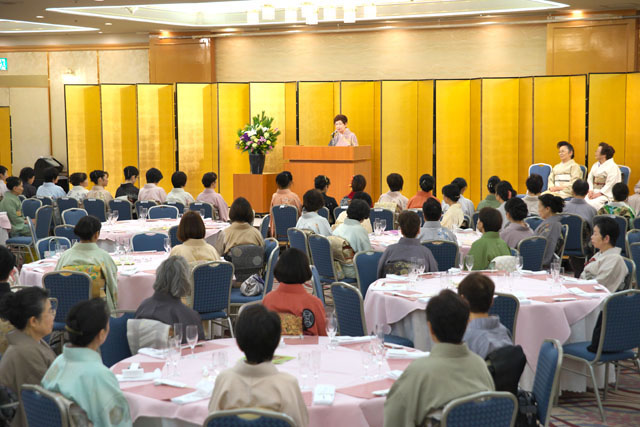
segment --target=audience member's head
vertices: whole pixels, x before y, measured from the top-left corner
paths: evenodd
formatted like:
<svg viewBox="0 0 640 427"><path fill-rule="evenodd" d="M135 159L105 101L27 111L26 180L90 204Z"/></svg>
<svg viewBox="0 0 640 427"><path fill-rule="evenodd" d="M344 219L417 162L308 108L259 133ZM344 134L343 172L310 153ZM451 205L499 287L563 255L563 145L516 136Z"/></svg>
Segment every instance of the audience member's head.
<svg viewBox="0 0 640 427"><path fill-rule="evenodd" d="M505 202L516 195L516 193L509 181L500 181L496 186L496 196L500 201Z"/></svg>
<svg viewBox="0 0 640 427"><path fill-rule="evenodd" d="M574 157L574 149L572 145L568 142L566 141L561 141L557 143L557 147L559 151L559 155L562 160L564 161L565 156L568 158L573 159Z"/></svg>
<svg viewBox="0 0 640 427"><path fill-rule="evenodd" d="M231 222L243 222L253 224L254 218L254 212L249 202L246 198L242 197L237 197L232 204L229 211L229 217Z"/></svg>
<svg viewBox="0 0 640 427"><path fill-rule="evenodd" d="M319 175L315 177L314 182L314 188L321 191L322 192L326 192L330 184L330 178L324 175Z"/></svg>
<svg viewBox="0 0 640 427"><path fill-rule="evenodd" d="M457 177L450 183L457 185L460 191L461 196L464 193L468 186L466 181L465 179L461 177Z"/></svg>
<svg viewBox="0 0 640 427"><path fill-rule="evenodd" d="M364 176L359 174L354 176L353 177L351 183L351 188L353 192L358 192L363 191L366 187L366 180Z"/></svg>
<svg viewBox="0 0 640 427"><path fill-rule="evenodd" d="M279 257L274 270L274 276L278 282L288 284L302 284L310 280L312 275L309 265L309 260L305 253L295 248L291 248L284 251Z"/></svg>
<svg viewBox="0 0 640 427"><path fill-rule="evenodd" d="M525 183L528 191L533 195L537 195L541 192L544 185L542 176L538 174L531 174L527 179Z"/></svg>
<svg viewBox="0 0 640 427"><path fill-rule="evenodd" d="M17 177L11 176L6 178L6 185L7 189L13 192L18 195L22 194L23 188L23 182Z"/></svg>
<svg viewBox="0 0 640 427"><path fill-rule="evenodd" d="M587 181L582 179L577 179L572 185L572 190L574 197L581 198L585 198L588 193L589 189L589 185Z"/></svg>
<svg viewBox="0 0 640 427"><path fill-rule="evenodd" d="M36 286L20 289L17 293L10 292L4 295L0 302L0 317L7 320L17 329L23 331L27 330L34 333L39 337L43 337L52 332L55 315L51 313L51 304L48 298L50 293L47 290Z"/></svg>
<svg viewBox="0 0 640 427"><path fill-rule="evenodd" d="M427 304L426 313L427 321L432 336L440 343L461 344L465 332L469 316L469 308L467 303L460 297L451 290L443 290L436 296L431 298Z"/></svg>
<svg viewBox="0 0 640 427"><path fill-rule="evenodd" d="M366 202L370 208L373 204L372 200L369 194L363 191L359 191L353 194L352 200L362 200Z"/></svg>
<svg viewBox="0 0 640 427"><path fill-rule="evenodd" d="M85 243L94 241L95 238L96 242L98 237L101 229L101 224L100 220L96 216L88 215L81 218L75 226L74 229L74 233L80 238L81 242Z"/></svg>
<svg viewBox="0 0 640 427"><path fill-rule="evenodd" d="M428 192L432 191L435 185L435 179L429 174L424 174L420 177L419 181L419 185L422 191L427 192Z"/></svg>
<svg viewBox="0 0 640 427"><path fill-rule="evenodd" d="M44 182L49 182L56 183L58 178L58 169L55 167L47 167L43 172L43 178Z"/></svg>
<svg viewBox="0 0 640 427"><path fill-rule="evenodd" d="M439 221L442 215L442 207L440 203L436 200L432 198L428 198L424 203L422 207L425 221Z"/></svg>
<svg viewBox="0 0 640 427"><path fill-rule="evenodd" d="M365 219L369 218L370 212L370 208L368 204L363 200L358 199L352 200L347 209L347 218L357 220L359 223Z"/></svg>
<svg viewBox="0 0 640 427"><path fill-rule="evenodd" d="M34 179L35 179L35 172L33 168L29 167L25 167L20 170L19 178L25 183L27 183L32 184Z"/></svg>
<svg viewBox="0 0 640 427"><path fill-rule="evenodd" d="M172 186L175 188L182 188L186 185L187 181L187 174L181 171L177 171L172 174L171 178Z"/></svg>
<svg viewBox="0 0 640 427"><path fill-rule="evenodd" d="M395 192L400 191L403 189L403 185L404 183L403 178L400 174L396 173L392 173L387 176L387 184L389 187L390 191Z"/></svg>
<svg viewBox="0 0 640 427"><path fill-rule="evenodd" d="M487 188L490 194L495 194L496 192L496 187L499 182L500 182L500 178L497 176L492 176L488 179Z"/></svg>
<svg viewBox="0 0 640 427"><path fill-rule="evenodd" d="M269 310L260 304L247 306L239 315L235 327L235 335L238 346L245 355L246 359L249 364L259 364L265 362L271 361L274 353L280 342L281 330L281 324L280 317L274 312Z"/></svg>
<svg viewBox="0 0 640 427"><path fill-rule="evenodd" d="M0 282L7 282L12 271L15 266L15 257L13 253L5 246L0 245Z"/></svg>
<svg viewBox="0 0 640 427"><path fill-rule="evenodd" d="M98 348L105 341L108 334L110 312L106 303L102 298L94 298L89 300L83 301L73 306L67 315L65 328L68 341L74 346L79 347L86 347L90 346Z"/></svg>
<svg viewBox="0 0 640 427"><path fill-rule="evenodd" d="M538 207L540 217L545 219L555 214L562 212L564 207L564 201L561 197L555 196L551 194L545 194L539 197L539 209Z"/></svg>
<svg viewBox="0 0 640 427"><path fill-rule="evenodd" d="M502 216L500 212L496 209L489 207L485 207L479 211L477 228L483 233L488 232L497 232L501 230L502 224Z"/></svg>
<svg viewBox="0 0 640 427"><path fill-rule="evenodd" d="M92 182L96 185L104 186L108 185L108 176L109 176L108 172L101 170L95 170L90 173L89 177Z"/></svg>
<svg viewBox="0 0 640 427"><path fill-rule="evenodd" d="M616 202L622 202L626 201L629 195L629 190L627 185L622 182L620 182L615 184L612 188L612 191L613 197Z"/></svg>
<svg viewBox="0 0 640 427"><path fill-rule="evenodd" d="M4 166L0 165L0 180L4 180L7 176L8 172L8 169Z"/></svg>
<svg viewBox="0 0 640 427"><path fill-rule="evenodd" d="M216 173L214 172L208 172L203 175L203 176L201 181L204 188L214 188L218 178Z"/></svg>
<svg viewBox="0 0 640 427"><path fill-rule="evenodd" d="M442 189L442 195L453 203L459 202L458 201L460 197L460 190L457 184L449 184L449 185L445 185Z"/></svg>
<svg viewBox="0 0 640 427"><path fill-rule="evenodd" d="M505 205L506 214L507 218L512 222L518 222L523 221L527 217L528 213L528 208L525 202L521 198L515 197L508 200Z"/></svg>
<svg viewBox="0 0 640 427"><path fill-rule="evenodd" d="M414 238L417 236L420 229L421 222L418 214L412 211L405 210L398 215L398 223L400 227L401 232L404 237L410 238Z"/></svg>
<svg viewBox="0 0 640 427"><path fill-rule="evenodd" d="M493 301L495 286L492 280L487 276L477 272L468 274L461 282L458 287L458 293L468 304L471 313L480 313L484 314L488 313Z"/></svg>
<svg viewBox="0 0 640 427"><path fill-rule="evenodd" d="M288 188L291 184L293 179L292 174L288 171L284 171L279 173L276 177L276 183L280 189L284 189Z"/></svg>
<svg viewBox="0 0 640 427"><path fill-rule="evenodd" d="M191 294L190 273L191 270L189 264L185 258L181 256L170 256L159 265L156 271L156 278L153 287L155 292L167 294L176 298L181 298Z"/></svg>
<svg viewBox="0 0 640 427"><path fill-rule="evenodd" d="M604 142L600 142L599 145L600 151L600 155L605 157L607 161L608 160L610 159L614 156L615 152L615 149L610 145Z"/></svg>
<svg viewBox="0 0 640 427"><path fill-rule="evenodd" d="M126 166L123 171L124 177L126 181L136 181L139 176L139 169L134 166Z"/></svg>
<svg viewBox="0 0 640 427"><path fill-rule="evenodd" d="M591 239L593 246L601 251L614 247L617 241L620 231L617 223L612 217L602 216L594 219L594 224L593 233Z"/></svg>
<svg viewBox="0 0 640 427"><path fill-rule="evenodd" d="M183 214L178 227L177 237L181 242L185 242L190 239L204 239L206 233L206 229L202 217L194 211L188 211Z"/></svg>
<svg viewBox="0 0 640 427"><path fill-rule="evenodd" d="M70 175L70 183L74 186L84 186L88 185L87 178L88 178L86 173L81 172L77 172Z"/></svg>
<svg viewBox="0 0 640 427"><path fill-rule="evenodd" d="M311 189L306 192L303 196L303 207L306 212L316 212L324 206L324 199L321 192L316 189Z"/></svg>
<svg viewBox="0 0 640 427"><path fill-rule="evenodd" d="M156 168L151 168L145 173L147 183L154 184L158 184L163 178L163 176L160 170Z"/></svg>

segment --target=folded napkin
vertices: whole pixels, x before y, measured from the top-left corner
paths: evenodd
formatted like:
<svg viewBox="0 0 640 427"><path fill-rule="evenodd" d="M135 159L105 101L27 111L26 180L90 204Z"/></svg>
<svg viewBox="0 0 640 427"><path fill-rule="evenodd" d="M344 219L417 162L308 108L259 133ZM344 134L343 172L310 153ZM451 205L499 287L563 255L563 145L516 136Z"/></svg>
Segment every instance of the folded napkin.
<svg viewBox="0 0 640 427"><path fill-rule="evenodd" d="M531 304L531 300L529 300L525 294L518 292L513 293L513 294L519 301L520 305L526 305Z"/></svg>
<svg viewBox="0 0 640 427"><path fill-rule="evenodd" d="M196 386L196 391L190 393L175 397L171 399L172 402L181 405L196 402L202 400L208 399L211 397L215 382L211 381L201 380Z"/></svg>
<svg viewBox="0 0 640 427"><path fill-rule="evenodd" d="M148 381L155 380L161 378L162 374L161 369L156 369L152 372L145 372L142 376L133 378L126 378L121 374L116 374L116 377L119 382L129 382L144 381Z"/></svg>
<svg viewBox="0 0 640 427"><path fill-rule="evenodd" d="M455 232L458 233L470 233L468 234L476 233L474 232L476 231L471 228L464 229L458 228L456 228Z"/></svg>
<svg viewBox="0 0 640 427"><path fill-rule="evenodd" d="M521 270L521 273L525 275L544 275L548 274L548 272L543 270L542 271L538 271L524 270L525 269Z"/></svg>
<svg viewBox="0 0 640 427"><path fill-rule="evenodd" d="M131 276L137 273L138 271L137 267L126 267L128 268L123 268L117 272L120 273L118 274L125 276Z"/></svg>
<svg viewBox="0 0 640 427"><path fill-rule="evenodd" d="M371 340L371 337L367 336L360 337L342 336L337 336L339 337L335 337L335 341L340 345L344 344L361 343L367 342Z"/></svg>
<svg viewBox="0 0 640 427"><path fill-rule="evenodd" d="M141 348L138 350L138 354L142 354L153 358L164 359L166 358L166 354L167 354L166 350L162 350L151 348Z"/></svg>
<svg viewBox="0 0 640 427"><path fill-rule="evenodd" d="M563 282L565 282L577 284L587 284L596 285L598 284L597 280L593 280L583 279L568 277L563 277Z"/></svg>
<svg viewBox="0 0 640 427"><path fill-rule="evenodd" d="M334 401L336 389L334 385L319 384L314 387L313 398L312 403L315 405L332 405Z"/></svg>
<svg viewBox="0 0 640 427"><path fill-rule="evenodd" d="M394 358L403 359L417 359L423 357L429 356L430 352L424 352L416 350L412 351L409 351L405 349L387 349L387 358L396 359Z"/></svg>
<svg viewBox="0 0 640 427"><path fill-rule="evenodd" d="M378 281L369 287L369 290L380 291L392 291L407 290L407 283L386 282L382 281ZM407 281L408 279L403 277L399 276L402 280ZM389 275L386 277L389 278Z"/></svg>
<svg viewBox="0 0 640 427"><path fill-rule="evenodd" d="M585 297L592 298L599 298L603 296L604 295L602 292L592 293L587 292L580 288L574 287L572 288L568 288L568 291L573 294Z"/></svg>

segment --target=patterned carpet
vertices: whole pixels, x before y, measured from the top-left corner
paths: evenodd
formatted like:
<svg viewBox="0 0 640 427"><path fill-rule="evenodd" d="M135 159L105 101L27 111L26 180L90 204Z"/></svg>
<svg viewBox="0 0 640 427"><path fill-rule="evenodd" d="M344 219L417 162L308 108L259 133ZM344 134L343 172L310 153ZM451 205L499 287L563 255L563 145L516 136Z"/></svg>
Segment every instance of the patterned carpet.
<svg viewBox="0 0 640 427"><path fill-rule="evenodd" d="M611 386L608 391L607 400L603 402L607 422L603 423L600 417L593 391L582 393L564 393L559 399L559 406L553 408L550 425L557 427L572 427L576 426L585 427L616 426L640 426L640 376L637 371L623 368L617 393Z"/></svg>

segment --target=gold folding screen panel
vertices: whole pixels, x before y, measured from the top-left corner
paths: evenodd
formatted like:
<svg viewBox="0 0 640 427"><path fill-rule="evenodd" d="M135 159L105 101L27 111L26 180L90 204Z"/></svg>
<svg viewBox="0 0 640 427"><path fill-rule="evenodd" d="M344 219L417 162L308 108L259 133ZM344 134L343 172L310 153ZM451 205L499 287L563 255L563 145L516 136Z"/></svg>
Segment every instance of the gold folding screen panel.
<svg viewBox="0 0 640 427"><path fill-rule="evenodd" d="M295 146L295 129L293 129L294 135L293 141L290 134L292 128L287 129L287 116L295 115L295 110L287 109L287 105L291 106L286 97L287 92L286 87L287 83L250 83L250 116L253 117L259 115L264 111L266 116L273 117L272 127L279 129L281 133L272 152L266 156L264 172L269 173L277 173L282 170L283 160L283 146L287 144L287 140ZM294 177L294 184L302 185L306 188L310 184L301 182L302 177ZM244 155L246 163L248 161L248 152Z"/></svg>
<svg viewBox="0 0 640 427"><path fill-rule="evenodd" d="M69 173L84 172L88 175L92 170L103 169L102 142L100 103L100 87L96 85L65 85L65 104L66 122L68 167Z"/></svg>
<svg viewBox="0 0 640 427"><path fill-rule="evenodd" d="M8 170L8 174L12 176L12 158L11 135L11 130L10 107L0 107L0 165L5 166Z"/></svg>
<svg viewBox="0 0 640 427"><path fill-rule="evenodd" d="M170 179L171 175L175 170L175 139L174 130L175 126L174 107L174 89L172 85L150 84L137 84L137 91L138 106L137 110L138 122L138 148L139 166L141 177L144 177L147 170L153 167L157 168L162 172L164 177L159 185L169 192L172 187ZM141 185L147 181L141 178Z"/></svg>
<svg viewBox="0 0 640 427"><path fill-rule="evenodd" d="M123 169L127 166L138 166L138 148L136 102L136 85L116 85L106 84L100 86L101 98L102 145L103 149L103 169L109 173L109 183L106 188L114 196L123 179Z"/></svg>
<svg viewBox="0 0 640 427"><path fill-rule="evenodd" d="M625 164L631 168L631 174L629 182L630 193L633 193L633 187L640 179L640 73L627 74L626 111L626 135L625 158Z"/></svg>
<svg viewBox="0 0 640 427"><path fill-rule="evenodd" d="M298 105L299 115L298 124L300 145L310 145L317 146L328 145L331 138L331 134L334 129L333 118L339 111L339 88L337 91L338 100L333 100L336 95L333 82L298 82ZM334 108L336 103L338 104L338 109Z"/></svg>

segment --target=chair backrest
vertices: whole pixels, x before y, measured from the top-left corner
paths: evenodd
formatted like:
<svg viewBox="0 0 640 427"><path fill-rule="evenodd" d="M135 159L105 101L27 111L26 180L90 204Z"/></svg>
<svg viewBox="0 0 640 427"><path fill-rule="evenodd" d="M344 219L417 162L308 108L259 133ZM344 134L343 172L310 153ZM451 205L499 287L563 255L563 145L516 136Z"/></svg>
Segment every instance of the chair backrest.
<svg viewBox="0 0 640 427"><path fill-rule="evenodd" d="M630 254L629 255L634 262L636 266L636 275L635 280L636 284L636 288L640 288L640 268L637 267L640 266L640 243L633 243L629 245Z"/></svg>
<svg viewBox="0 0 640 427"><path fill-rule="evenodd" d="M51 251L55 250L56 244L65 245L69 248L71 247L71 242L68 238L59 236L55 236L51 237L48 237L38 240L36 244L36 248L38 252L40 259L45 259L45 251Z"/></svg>
<svg viewBox="0 0 640 427"><path fill-rule="evenodd" d="M626 233L625 239L626 241L626 253L628 257L631 257L630 245L636 243L640 243L640 229L636 229L634 228Z"/></svg>
<svg viewBox="0 0 640 427"><path fill-rule="evenodd" d="M325 236L317 235L311 235L307 238L313 264L315 265L321 278L336 281L336 276L331 249L331 245L329 241Z"/></svg>
<svg viewBox="0 0 640 427"><path fill-rule="evenodd" d="M542 192L546 191L548 186L548 178L552 170L551 165L543 163L537 163L539 164L534 164L529 167L529 176L533 174L537 174L541 176L543 180L543 185Z"/></svg>
<svg viewBox="0 0 640 427"><path fill-rule="evenodd" d="M338 216L344 211L346 211L348 207L346 206L336 206L338 207L334 208L334 220L337 220Z"/></svg>
<svg viewBox="0 0 640 427"><path fill-rule="evenodd" d="M606 298L603 307L602 322L600 339L596 355L598 360L602 352L618 352L635 349L640 345L640 290L627 290L614 293Z"/></svg>
<svg viewBox="0 0 640 427"><path fill-rule="evenodd" d="M388 209L380 208L374 208L370 210L370 215L369 219L372 227L373 228L376 219L382 219L386 221L385 231L392 230L394 229L394 212Z"/></svg>
<svg viewBox="0 0 640 427"><path fill-rule="evenodd" d="M21 206L21 210L24 217L35 218L37 209L42 206L42 201L38 199L34 198L29 198L22 201Z"/></svg>
<svg viewBox="0 0 640 427"><path fill-rule="evenodd" d="M44 288L49 291L50 296L59 300L54 322L59 323L65 322L66 317L70 309L77 303L90 299L91 295L92 279L88 274L82 272L66 271L56 271L47 273L42 277Z"/></svg>
<svg viewBox="0 0 640 427"><path fill-rule="evenodd" d="M148 219L177 219L178 217L179 211L177 207L173 206L163 205L158 206L152 206L148 211Z"/></svg>
<svg viewBox="0 0 640 427"><path fill-rule="evenodd" d="M275 412L262 409L245 408L217 411L209 414L202 427L293 427L297 427L294 421L290 416L283 413Z"/></svg>
<svg viewBox="0 0 640 427"><path fill-rule="evenodd" d="M299 229L295 228L289 228L287 231L288 240L291 248L295 248L305 253L309 257L308 245L307 238L307 234L303 231Z"/></svg>
<svg viewBox="0 0 640 427"><path fill-rule="evenodd" d="M537 417L539 421L543 426L547 426L550 417L555 395L558 389L558 380L562 363L563 353L562 347L559 341L555 339L548 339L543 342L539 352L534 382L532 392L535 397L538 406Z"/></svg>
<svg viewBox="0 0 640 427"><path fill-rule="evenodd" d="M269 235L269 231L270 221L271 216L268 214L264 216L260 225L260 231L262 235L263 239L265 239L270 236Z"/></svg>
<svg viewBox="0 0 640 427"><path fill-rule="evenodd" d="M365 298L369 286L377 279L377 268L379 261L382 256L383 252L366 251L356 253L354 259L354 264L356 272L356 279L361 293Z"/></svg>
<svg viewBox="0 0 640 427"><path fill-rule="evenodd" d="M534 271L540 271L542 268L542 263L547 241L546 237L540 236L532 236L519 241L517 248L523 258L523 269Z"/></svg>
<svg viewBox="0 0 640 427"><path fill-rule="evenodd" d="M474 427L478 426L509 427L513 426L516 418L518 406L516 398L512 393L506 392L479 392L471 395L456 399L448 403L444 408L440 425L443 427L449 426L458 427Z"/></svg>
<svg viewBox="0 0 640 427"><path fill-rule="evenodd" d="M518 250L514 248L510 248L511 257L512 256L516 257L521 255L520 254Z"/></svg>
<svg viewBox="0 0 640 427"><path fill-rule="evenodd" d="M137 215L139 216L140 214L140 209L143 208L149 209L150 208L157 205L156 201L150 200L137 200L135 203L135 207Z"/></svg>
<svg viewBox="0 0 640 427"><path fill-rule="evenodd" d="M225 258L233 263L236 281L242 282L254 274L260 273L264 266L265 252L262 246L248 244L246 245L240 245L232 247L226 255Z"/></svg>
<svg viewBox="0 0 640 427"><path fill-rule="evenodd" d="M264 288L263 296L272 291L274 280L274 272L275 266L279 257L280 249L277 245L271 252L267 260L267 263L265 271L264 280L265 285Z"/></svg>
<svg viewBox="0 0 640 427"><path fill-rule="evenodd" d="M53 199L51 197L45 196L36 196L37 199L41 201L43 205L52 206L54 205Z"/></svg>
<svg viewBox="0 0 640 427"><path fill-rule="evenodd" d="M152 251L161 252L165 251L164 244L167 235L160 233L139 233L131 236L131 245L133 252L148 251Z"/></svg>
<svg viewBox="0 0 640 427"><path fill-rule="evenodd" d="M135 317L135 311L117 311L111 313L109 320L109 333L106 340L100 348L100 352L104 366L110 367L120 361L132 356L128 343L127 336L127 321ZM120 314L120 317L114 317L113 314Z"/></svg>
<svg viewBox="0 0 640 427"><path fill-rule="evenodd" d="M564 244L564 254L571 256L586 257L583 236L584 236L583 231L586 223L582 217L574 214L561 214L561 223L568 226L568 232Z"/></svg>
<svg viewBox="0 0 640 427"><path fill-rule="evenodd" d="M535 231L539 225L543 222L542 218L538 216L531 216L525 218L524 221L528 224L531 229Z"/></svg>
<svg viewBox="0 0 640 427"><path fill-rule="evenodd" d="M556 253L561 261L562 257L563 258L565 248L568 234L569 232L569 226L566 224L562 224L561 229L561 235L562 241L561 241L559 246L556 250Z"/></svg>
<svg viewBox="0 0 640 427"><path fill-rule="evenodd" d="M473 229L475 230L477 229L477 225L479 217L479 212L475 211L477 212L474 212L472 217L473 225Z"/></svg>
<svg viewBox="0 0 640 427"><path fill-rule="evenodd" d="M496 293L491 308L490 306L489 314L498 316L501 323L510 331L512 339L515 343L515 335L518 312L519 312L519 302L518 298L511 294L506 294Z"/></svg>
<svg viewBox="0 0 640 427"><path fill-rule="evenodd" d="M621 173L621 182L625 184L626 185L628 185L629 179L631 173L631 169L627 166L622 165L618 165Z"/></svg>
<svg viewBox="0 0 640 427"><path fill-rule="evenodd" d="M183 213L185 208L184 204L180 202L172 201L166 201L163 205L170 206L177 208L179 213Z"/></svg>
<svg viewBox="0 0 640 427"><path fill-rule="evenodd" d="M269 237L264 239L264 252L265 250L264 259L267 261L271 253L275 248L279 246L278 242L275 238Z"/></svg>
<svg viewBox="0 0 640 427"><path fill-rule="evenodd" d="M118 220L132 220L132 211L133 207L132 203L128 200L120 199L113 199L108 202L109 208L112 211L118 211Z"/></svg>
<svg viewBox="0 0 640 427"><path fill-rule="evenodd" d="M63 224L71 225L75 226L81 218L88 215L87 211L85 209L75 208L69 208L62 212L61 217L62 215Z"/></svg>
<svg viewBox="0 0 640 427"><path fill-rule="evenodd" d="M68 410L64 403L57 393L50 392L39 385L24 384L21 388L21 402L27 418L28 425L33 426L64 427L69 427L69 417Z"/></svg>
<svg viewBox="0 0 640 427"><path fill-rule="evenodd" d="M617 215L612 215L606 214L608 215L596 215L594 218L594 225L598 218L607 217L614 219L618 225L619 229L619 234L617 239L614 245L622 250L621 255L625 256L626 254L625 240L628 227L628 218Z"/></svg>
<svg viewBox="0 0 640 427"><path fill-rule="evenodd" d="M318 210L317 213L324 218L328 220L329 220L329 209L326 207L324 206Z"/></svg>
<svg viewBox="0 0 640 427"><path fill-rule="evenodd" d="M223 311L228 314L229 310L230 297L234 271L234 267L232 263L225 261L212 261L195 266L192 271L193 294L193 309L197 312L201 314Z"/></svg>
<svg viewBox="0 0 640 427"><path fill-rule="evenodd" d="M78 207L78 202L75 198L69 197L61 197L56 200L56 201L58 208L59 213L61 214L65 211L69 209L76 208Z"/></svg>
<svg viewBox="0 0 640 427"><path fill-rule="evenodd" d="M637 217L633 219L632 224L632 228L635 229L640 229L640 216L637 216Z"/></svg>
<svg viewBox="0 0 640 427"><path fill-rule="evenodd" d="M456 267L458 258L459 250L458 246L455 242L440 240L435 240L431 241L425 241L420 243L431 251L438 265L438 271L447 271L451 268Z"/></svg>
<svg viewBox="0 0 640 427"><path fill-rule="evenodd" d="M39 240L48 236L51 229L51 224L52 224L54 208L48 205L44 205L37 209L36 214L35 221L34 236L35 240Z"/></svg>
<svg viewBox="0 0 640 427"><path fill-rule="evenodd" d="M635 281L636 271L636 266L635 262L631 259L626 257L623 257L626 266L628 271L625 277L623 286L617 290L624 290L631 289L634 281Z"/></svg>
<svg viewBox="0 0 640 427"><path fill-rule="evenodd" d="M326 303L324 294L324 290L322 282L320 279L317 269L314 265L310 265L310 267L312 274L313 294L321 300L326 307Z"/></svg>
<svg viewBox="0 0 640 427"><path fill-rule="evenodd" d="M168 235L170 239L171 247L173 247L182 244L182 243L177 237L178 227L180 226L177 225L170 227L168 231Z"/></svg>
<svg viewBox="0 0 640 427"><path fill-rule="evenodd" d="M283 204L282 205L274 206L271 210L271 215L273 216L275 232L275 236L278 241L287 241L287 231L288 229L296 226L298 215L297 207L289 205Z"/></svg>
<svg viewBox="0 0 640 427"><path fill-rule="evenodd" d="M357 288L351 285L341 282L335 282L331 284L331 294L333 299L338 325L339 334L343 336L363 336L368 335L366 332L366 324L363 305L363 300L362 296Z"/></svg>
<svg viewBox="0 0 640 427"><path fill-rule="evenodd" d="M131 354L137 354L139 349L147 347L157 348L158 345L166 345L171 327L172 326L159 321L151 319L134 319L127 319L127 340Z"/></svg>
<svg viewBox="0 0 640 427"><path fill-rule="evenodd" d="M218 215L217 211L212 204L205 202L194 202L189 205L189 210L193 210L197 211L204 210L205 212L204 218L218 219Z"/></svg>
<svg viewBox="0 0 640 427"><path fill-rule="evenodd" d="M74 232L74 226L68 225L59 225L54 228L54 235L57 236L66 237L69 241L73 242L73 240L75 240L79 241L80 239Z"/></svg>
<svg viewBox="0 0 640 427"><path fill-rule="evenodd" d="M587 179L587 170L586 166L582 165L579 165L582 172L582 179L585 180Z"/></svg>
<svg viewBox="0 0 640 427"><path fill-rule="evenodd" d="M19 198L21 202L27 199L26 198L25 196L21 194L22 195L18 195L18 199Z"/></svg>
<svg viewBox="0 0 640 427"><path fill-rule="evenodd" d="M104 200L98 199L89 198L84 200L83 205L84 209L86 210L88 214L96 217L102 222L106 222L106 206Z"/></svg>

